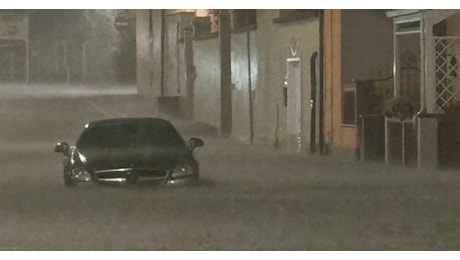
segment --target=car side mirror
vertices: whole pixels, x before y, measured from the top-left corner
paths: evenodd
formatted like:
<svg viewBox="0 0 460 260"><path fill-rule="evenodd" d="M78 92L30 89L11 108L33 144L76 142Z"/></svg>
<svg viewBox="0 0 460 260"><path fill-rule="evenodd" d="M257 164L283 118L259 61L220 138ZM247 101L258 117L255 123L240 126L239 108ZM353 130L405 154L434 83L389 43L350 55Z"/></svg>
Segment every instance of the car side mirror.
<svg viewBox="0 0 460 260"><path fill-rule="evenodd" d="M63 153L64 155L68 155L70 154L69 147L68 143L66 142L60 142L56 144L54 150L56 152Z"/></svg>
<svg viewBox="0 0 460 260"><path fill-rule="evenodd" d="M189 142L189 146L191 150L195 149L196 147L200 147L204 145L204 141L202 139L194 137L190 138Z"/></svg>

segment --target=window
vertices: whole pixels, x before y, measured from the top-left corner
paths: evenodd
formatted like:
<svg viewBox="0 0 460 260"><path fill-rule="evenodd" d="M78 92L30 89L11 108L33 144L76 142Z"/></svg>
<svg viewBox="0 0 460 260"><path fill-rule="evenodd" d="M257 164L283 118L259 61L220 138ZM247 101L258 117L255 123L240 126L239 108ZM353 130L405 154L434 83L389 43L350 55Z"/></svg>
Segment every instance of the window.
<svg viewBox="0 0 460 260"><path fill-rule="evenodd" d="M319 15L319 10L313 9L280 9L279 12L279 17L274 19L273 18L273 23L285 23L294 21L304 19L315 17Z"/></svg>
<svg viewBox="0 0 460 260"><path fill-rule="evenodd" d="M257 11L255 10L246 9L244 10L240 9L238 10L233 10L231 13L231 18L232 32L242 32L250 30L253 30L257 28Z"/></svg>
<svg viewBox="0 0 460 260"><path fill-rule="evenodd" d="M419 33L420 31L420 21L415 21L411 22L399 23L395 25L396 34L415 33Z"/></svg>
<svg viewBox="0 0 460 260"><path fill-rule="evenodd" d="M218 12L214 10L207 10L207 15L205 16L198 16L194 18L193 30L194 32L194 38L195 40L206 39L216 37L218 36L219 28L219 19Z"/></svg>
<svg viewBox="0 0 460 260"><path fill-rule="evenodd" d="M356 123L356 90L353 83L349 85L345 85L345 87L342 94L342 124L347 125L355 125Z"/></svg>

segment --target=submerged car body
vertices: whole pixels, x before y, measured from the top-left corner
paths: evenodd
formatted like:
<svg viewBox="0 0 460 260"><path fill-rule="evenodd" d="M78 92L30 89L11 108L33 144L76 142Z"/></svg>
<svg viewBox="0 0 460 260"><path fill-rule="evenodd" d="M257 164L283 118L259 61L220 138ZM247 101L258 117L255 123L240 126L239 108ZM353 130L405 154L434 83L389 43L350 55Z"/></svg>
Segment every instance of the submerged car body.
<svg viewBox="0 0 460 260"><path fill-rule="evenodd" d="M67 142L61 142L55 145L55 152L64 153L64 168L63 177L65 186L72 187L81 182L122 182L133 183L139 180L149 180L164 183L171 183L197 180L199 175L198 163L193 155L194 148L204 145L203 141L198 138L191 138L187 144L171 123L165 119L157 118L116 118L96 121L88 123L74 146L69 146Z"/></svg>

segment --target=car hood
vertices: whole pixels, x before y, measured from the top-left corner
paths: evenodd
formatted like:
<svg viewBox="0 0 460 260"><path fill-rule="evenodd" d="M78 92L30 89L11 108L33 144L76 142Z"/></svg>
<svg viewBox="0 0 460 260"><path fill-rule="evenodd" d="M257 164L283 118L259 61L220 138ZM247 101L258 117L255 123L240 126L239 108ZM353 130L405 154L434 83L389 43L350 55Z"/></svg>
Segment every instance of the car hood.
<svg viewBox="0 0 460 260"><path fill-rule="evenodd" d="M160 169L172 168L181 160L190 155L190 151L183 147L174 147L154 148L148 147L144 148L140 147L132 148L81 148L77 148L75 152L81 154L82 156L77 155L82 163L90 170L94 171L110 169L129 168L162 168Z"/></svg>

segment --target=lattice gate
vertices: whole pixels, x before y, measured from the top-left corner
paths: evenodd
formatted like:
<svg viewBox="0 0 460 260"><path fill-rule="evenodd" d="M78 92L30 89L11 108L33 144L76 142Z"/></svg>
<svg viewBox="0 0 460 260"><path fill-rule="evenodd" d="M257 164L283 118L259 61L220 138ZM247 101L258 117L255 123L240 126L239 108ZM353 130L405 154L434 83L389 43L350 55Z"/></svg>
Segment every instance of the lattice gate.
<svg viewBox="0 0 460 260"><path fill-rule="evenodd" d="M456 50L460 48L460 37L441 36L443 37L434 37L435 43L435 73L436 81L435 79L436 97L436 110L443 109L453 101L459 99L459 97L455 87L455 83L458 73L458 68L456 54L460 52Z"/></svg>

